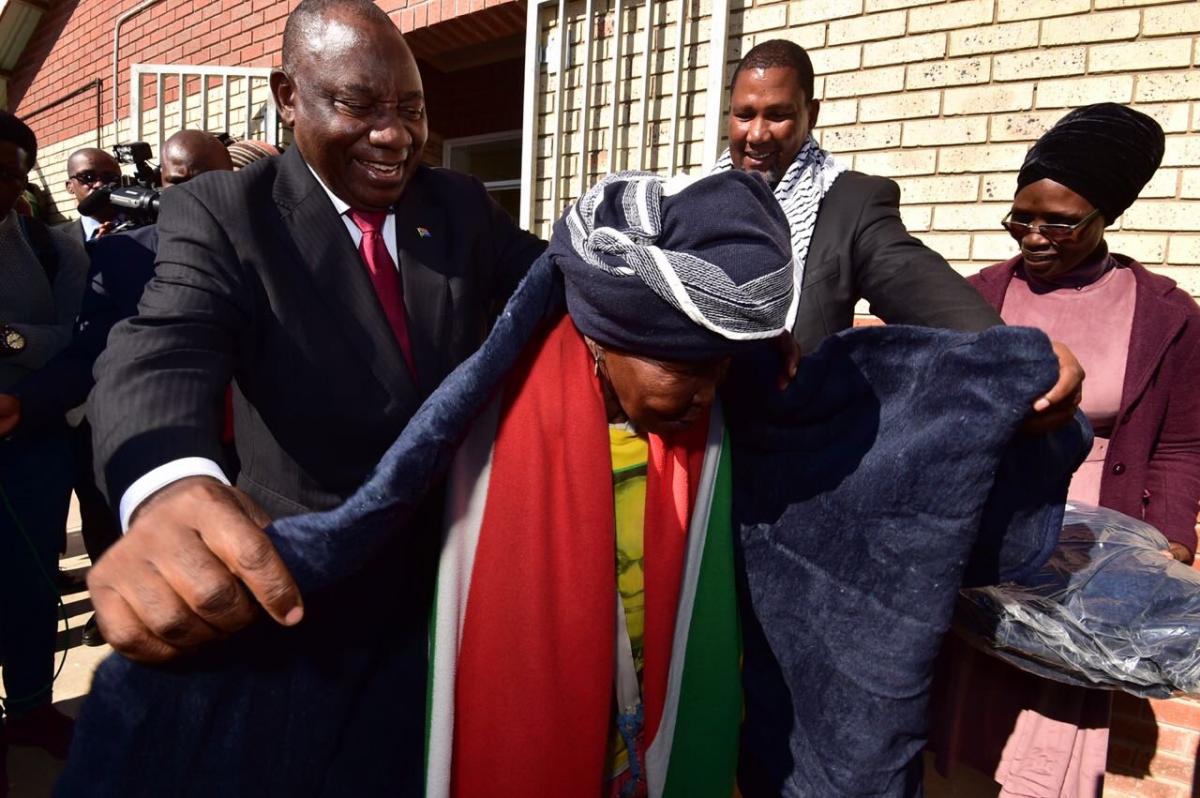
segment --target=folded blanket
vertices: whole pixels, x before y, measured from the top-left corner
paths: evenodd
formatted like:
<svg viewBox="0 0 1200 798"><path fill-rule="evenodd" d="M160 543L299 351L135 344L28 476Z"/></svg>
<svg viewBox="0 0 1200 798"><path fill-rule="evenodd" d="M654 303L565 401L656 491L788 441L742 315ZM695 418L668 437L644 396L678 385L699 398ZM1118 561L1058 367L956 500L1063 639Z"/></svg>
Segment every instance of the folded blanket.
<svg viewBox="0 0 1200 798"><path fill-rule="evenodd" d="M1048 563L1032 575L1020 581L963 591L958 603L955 626L976 645L1011 664L1051 680L1079 686L1118 689L1140 696L1163 698L1178 693L1200 694L1200 573L1167 556L1168 541L1151 525L1109 509L1074 503L1067 508L1059 543Z"/></svg>
<svg viewBox="0 0 1200 798"><path fill-rule="evenodd" d="M1077 427L1060 438L1013 442L1014 431L1035 397L1053 382L1057 364L1044 334L1005 327L976 335L898 328L850 331L805 361L790 392L775 396L768 377L735 377L730 413L734 476L734 530L742 533L746 584L770 647L745 655L747 699L748 750L795 795L904 794L895 785L915 785L930 663L946 627L977 531L983 527L990 545L973 566L981 577L1038 568L1057 538L1066 476L1087 448ZM399 690L424 686L425 673L413 673L411 652L391 646L388 622L427 611L395 599L405 586L380 577L392 546L429 528L413 521L424 497L437 486L465 434L534 336L561 315L563 285L544 257L536 263L480 351L456 370L426 401L362 489L336 510L279 520L268 531L306 596L306 622L286 630L265 622L172 667L146 667L114 655L100 666L80 716L69 762L57 788L60 796L288 796L413 795L422 792L423 743L408 732L426 718L393 717ZM761 701L777 702L781 723L773 729ZM517 768L537 767L539 752L533 751Z"/></svg>

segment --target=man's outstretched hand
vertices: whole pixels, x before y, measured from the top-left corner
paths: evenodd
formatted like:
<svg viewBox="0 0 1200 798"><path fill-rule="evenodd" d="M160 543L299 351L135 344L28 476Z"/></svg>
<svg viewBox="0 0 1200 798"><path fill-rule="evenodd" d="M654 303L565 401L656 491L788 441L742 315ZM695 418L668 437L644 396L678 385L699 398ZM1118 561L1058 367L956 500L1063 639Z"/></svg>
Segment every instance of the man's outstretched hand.
<svg viewBox="0 0 1200 798"><path fill-rule="evenodd" d="M271 520L245 493L208 477L192 477L170 484L144 502L134 513L128 532L92 567L87 583L103 637L124 656L143 662L164 662L215 639L222 638L250 624L262 607L278 623L290 626L299 622L303 614L302 598L295 583L263 529Z"/></svg>
<svg viewBox="0 0 1200 798"><path fill-rule="evenodd" d="M1047 393L1034 402L1032 414L1028 417L1022 428L1025 432L1039 434L1061 428L1071 421L1082 399L1082 389L1085 373L1079 362L1067 346L1059 342L1052 342L1052 346L1059 362L1059 374L1057 382Z"/></svg>

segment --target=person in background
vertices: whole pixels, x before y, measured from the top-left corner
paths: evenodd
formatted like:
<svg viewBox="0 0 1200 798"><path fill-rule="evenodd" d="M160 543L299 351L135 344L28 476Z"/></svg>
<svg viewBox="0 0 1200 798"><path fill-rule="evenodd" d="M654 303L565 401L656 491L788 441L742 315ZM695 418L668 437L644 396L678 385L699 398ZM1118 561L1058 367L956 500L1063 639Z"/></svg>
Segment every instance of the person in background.
<svg viewBox="0 0 1200 798"><path fill-rule="evenodd" d="M45 428L84 403L94 383L93 366L106 344L109 332L118 321L135 315L144 287L153 274L158 244L158 226L153 224L98 238L88 245L91 261L89 276L70 345L45 366L0 395L0 435ZM85 415L71 432L75 490L79 503L84 544L93 565L120 536L120 526L115 513L96 485L93 468L91 427ZM177 186L207 171L232 170L232 162L223 145L212 135L198 130L180 130L165 141L161 161L165 187ZM82 639L85 645L100 646L105 641L93 614L85 625Z"/></svg>
<svg viewBox="0 0 1200 798"><path fill-rule="evenodd" d="M186 129L177 132L164 142L161 158L161 180L164 188L182 184L205 172L222 170L231 171L234 167L230 153L215 136L203 131Z"/></svg>
<svg viewBox="0 0 1200 798"><path fill-rule="evenodd" d="M786 40L768 40L753 47L738 64L732 77L728 131L730 147L718 160L713 171L736 169L756 172L766 177L789 220L797 280L803 291L794 334L803 352L811 352L827 337L852 326L857 300L866 298L873 313L888 323L977 331L1002 323L1000 318L940 256L907 233L899 213L900 190L894 181L849 170L818 145L812 133L818 121L820 101L814 97L814 70L805 49ZM1027 428L1034 431L1068 424L1077 405L1083 373L1068 347L1055 343L1062 369L1058 383L1037 403Z"/></svg>
<svg viewBox="0 0 1200 798"><path fill-rule="evenodd" d="M760 173L767 178L788 215L799 283L804 287L795 335L803 351L812 351L825 337L852 326L855 303L861 298L868 299L872 311L886 322L977 331L1001 323L997 315L940 256L908 234L898 213L900 190L892 180L851 171L818 145L812 134L819 117L820 101L814 97L814 69L804 48L785 40L768 40L752 48L736 66L732 80L728 126L729 146L713 170L738 169Z"/></svg>
<svg viewBox="0 0 1200 798"><path fill-rule="evenodd" d="M70 454L65 424L61 415L54 424L29 436L9 436L7 431L0 433L0 455L0 664L3 670L3 718L0 738L6 745L38 746L59 758L65 757L73 723L52 706L57 593L56 582L58 544L66 524L71 486ZM9 112L0 111L0 286L0 392L41 369L70 340L71 325L79 308L88 263L82 242L30 218L19 217L14 208L37 158L37 140L30 128Z"/></svg>
<svg viewBox="0 0 1200 798"><path fill-rule="evenodd" d="M77 206L96 190L119 180L121 175L120 166L111 154L99 148L85 148L73 152L69 157L67 163L68 178L65 187L75 200ZM59 228L74 235L83 243L87 243L109 232L118 221L120 215L116 208L110 206L92 216L80 215L78 219L62 223Z"/></svg>
<svg viewBox="0 0 1200 798"><path fill-rule="evenodd" d="M1096 432L1093 449L1070 483L1069 500L1110 508L1153 524L1167 537L1170 557L1190 563L1196 547L1196 505L1200 487L1200 306L1170 278L1152 273L1132 257L1109 251L1104 231L1124 213L1156 171L1164 152L1164 132L1149 115L1107 102L1077 109L1066 115L1033 146L1019 171L1014 201L1002 223L1019 247L1018 254L973 276L969 281L1009 324L1038 327L1076 352L1091 378L1081 406ZM1032 676L950 640L942 719L934 744L944 764L954 759L996 779L1004 796L1099 796L1105 768L1108 737L1109 693L1061 685Z"/></svg>

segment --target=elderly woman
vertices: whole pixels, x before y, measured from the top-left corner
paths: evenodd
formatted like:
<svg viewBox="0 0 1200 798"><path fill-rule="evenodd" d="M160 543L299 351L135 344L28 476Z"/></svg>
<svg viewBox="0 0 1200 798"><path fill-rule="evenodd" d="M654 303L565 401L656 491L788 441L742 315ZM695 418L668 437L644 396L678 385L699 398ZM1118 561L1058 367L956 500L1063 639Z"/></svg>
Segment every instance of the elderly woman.
<svg viewBox="0 0 1200 798"><path fill-rule="evenodd" d="M1190 563L1196 544L1196 505L1200 489L1200 307L1170 279L1153 273L1132 258L1108 251L1104 230L1121 216L1156 171L1164 151L1164 134L1155 120L1128 107L1108 103L1080 108L1064 116L1029 152L1020 171L1012 207L1002 224L1019 246L1019 254L969 279L1010 325L1034 326L1070 346L1089 375L1081 407L1096 431L1094 447L1070 484L1069 499L1111 508L1154 524L1168 538L1171 557ZM955 732L955 743L943 739L942 754L955 750L963 761L996 778L1005 796L1098 796L1105 769L1109 694L1052 684L959 647L951 681L958 714L973 713Z"/></svg>
<svg viewBox="0 0 1200 798"><path fill-rule="evenodd" d="M428 795L646 795L648 782L671 794L730 796L734 790L741 705L728 460L715 393L734 352L787 333L797 308L787 221L761 177L725 172L680 188L653 176L617 175L592 188L556 225L550 252L565 280L567 312L541 340L532 343L489 414L476 424L451 471L452 525L440 567L432 674Z"/></svg>

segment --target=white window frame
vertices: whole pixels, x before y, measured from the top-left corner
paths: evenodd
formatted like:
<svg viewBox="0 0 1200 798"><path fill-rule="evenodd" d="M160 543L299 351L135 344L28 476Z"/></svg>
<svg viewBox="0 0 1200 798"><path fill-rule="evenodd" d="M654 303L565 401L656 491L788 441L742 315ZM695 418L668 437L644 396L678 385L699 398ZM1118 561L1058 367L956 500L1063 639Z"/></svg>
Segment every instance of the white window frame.
<svg viewBox="0 0 1200 798"><path fill-rule="evenodd" d="M522 137L522 129L504 131L450 139L444 139L443 144L442 163L445 168L450 168L452 151L456 148L468 147L473 145L507 141L514 141L520 144ZM485 189L490 191L495 190L518 189L522 188L522 181L519 170L517 176L512 179L506 180L482 181Z"/></svg>

